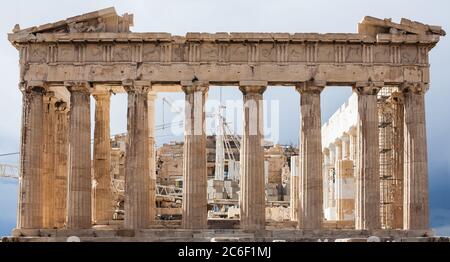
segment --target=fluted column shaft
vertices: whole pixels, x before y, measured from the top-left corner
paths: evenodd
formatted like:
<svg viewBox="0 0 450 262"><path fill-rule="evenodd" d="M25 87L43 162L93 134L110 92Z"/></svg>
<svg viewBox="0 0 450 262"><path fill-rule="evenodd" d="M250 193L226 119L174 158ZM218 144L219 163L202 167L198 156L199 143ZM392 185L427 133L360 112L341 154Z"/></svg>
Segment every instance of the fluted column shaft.
<svg viewBox="0 0 450 262"><path fill-rule="evenodd" d="M264 173L263 124L263 93L266 88L267 83L250 83L241 83L240 89L243 94L244 109L243 116L243 135L241 144L240 161L241 176L240 181L240 225L242 229L249 230L260 230L265 228L265 186Z"/></svg>
<svg viewBox="0 0 450 262"><path fill-rule="evenodd" d="M352 128L349 133L349 156L350 160L353 160L356 164L357 158L357 141L356 128Z"/></svg>
<svg viewBox="0 0 450 262"><path fill-rule="evenodd" d="M355 229L362 229L366 230L377 229L381 228L380 213L380 190L379 167L379 146L378 123L377 95L381 85L375 85L372 83L366 83L368 84L356 85L353 90L358 93L358 121L357 126L358 148L359 155L357 167L356 188Z"/></svg>
<svg viewBox="0 0 450 262"><path fill-rule="evenodd" d="M149 166L149 154L148 139L149 135L148 120L148 93L151 88L150 82L142 81L128 81L123 83L128 95L128 106L127 123L128 137L126 145L125 176L125 216L124 227L130 229L137 229L146 228L149 223L149 183L150 179Z"/></svg>
<svg viewBox="0 0 450 262"><path fill-rule="evenodd" d="M334 190L333 188L334 194L335 205L336 209L335 210L336 218L339 219L339 211L340 207L339 198L340 190L339 186L340 170L339 166L342 160L342 154L343 156L342 149L342 142L340 139L336 139L335 144L334 142L335 156L334 173L333 182Z"/></svg>
<svg viewBox="0 0 450 262"><path fill-rule="evenodd" d="M54 228L56 223L55 219L56 195L56 174L54 158L55 158L55 145L56 123L55 98L53 92L48 92L44 97L44 115L43 120L44 124L43 131L43 142L42 163L43 167L42 188L43 219L43 228Z"/></svg>
<svg viewBox="0 0 450 262"><path fill-rule="evenodd" d="M404 116L404 186L403 225L404 229L429 229L429 206L427 148L425 117L425 101L424 97L427 90L428 86L422 83L407 83L402 86L402 90L404 94L405 101Z"/></svg>
<svg viewBox="0 0 450 262"><path fill-rule="evenodd" d="M149 137L148 141L149 153L149 170L150 175L149 186L149 217L150 223L154 222L156 215L156 175L155 142L155 130L154 132L155 124L155 106L156 92L148 92L148 121Z"/></svg>
<svg viewBox="0 0 450 262"><path fill-rule="evenodd" d="M43 98L45 91L43 84L38 85L30 85L23 88L23 105L21 135L20 176L19 195L19 201L17 227L23 229L37 229L42 228L43 224L42 209L42 187L41 183L42 177L42 160L41 153L43 149L42 143L43 135Z"/></svg>
<svg viewBox="0 0 450 262"><path fill-rule="evenodd" d="M300 185L299 228L310 229L318 229L322 227L323 217L323 187L322 164L321 127L321 119L320 96L321 92L324 88L325 84L311 83L302 83L296 87L301 95L300 105L301 109L301 130L300 137L301 171L302 169Z"/></svg>
<svg viewBox="0 0 450 262"><path fill-rule="evenodd" d="M54 212L55 218L55 225L57 228L61 228L66 224L67 204L67 187L68 171L69 149L69 125L68 108L67 103L61 101L55 102L56 115L55 126L56 130L55 137L55 152L54 163L55 173L55 208Z"/></svg>
<svg viewBox="0 0 450 262"><path fill-rule="evenodd" d="M323 179L323 206L323 210L327 209L330 205L329 196L329 181L328 183L329 168L331 161L330 151L332 151L328 148L324 148L323 151ZM298 184L300 183L299 181Z"/></svg>
<svg viewBox="0 0 450 262"><path fill-rule="evenodd" d="M336 160L336 165L338 161L342 160L343 154L342 140L338 139L337 139L334 144L335 144L335 150L336 150L335 154Z"/></svg>
<svg viewBox="0 0 450 262"><path fill-rule="evenodd" d="M182 227L186 229L203 229L207 227L207 194L206 137L204 130L205 118L205 114L204 109L207 91L209 86L207 82L183 82L182 87L185 94L185 127L183 157L183 195L182 218Z"/></svg>
<svg viewBox="0 0 450 262"><path fill-rule="evenodd" d="M111 176L110 172L111 164L110 128L110 92L105 92L103 93L94 94L95 102L95 116L94 139L94 196L93 202L94 206L93 213L93 219L95 224L107 224L112 219L113 211L113 198L111 190Z"/></svg>
<svg viewBox="0 0 450 262"><path fill-rule="evenodd" d="M344 134L343 138L342 139L342 158L345 160L349 160L350 158L350 139L348 134Z"/></svg>
<svg viewBox="0 0 450 262"><path fill-rule="evenodd" d="M299 183L300 175L299 177L300 169L300 163L299 156L292 156L291 159L291 174L290 179L291 177L290 186L290 215L291 221L298 221L298 217L299 195Z"/></svg>
<svg viewBox="0 0 450 262"><path fill-rule="evenodd" d="M69 125L70 157L69 177L68 179L67 228L72 229L77 229L90 228L92 219L91 198L91 190L92 186L91 175L91 154L90 131L90 92L89 84L84 82L71 82L65 84L71 94L71 104Z"/></svg>

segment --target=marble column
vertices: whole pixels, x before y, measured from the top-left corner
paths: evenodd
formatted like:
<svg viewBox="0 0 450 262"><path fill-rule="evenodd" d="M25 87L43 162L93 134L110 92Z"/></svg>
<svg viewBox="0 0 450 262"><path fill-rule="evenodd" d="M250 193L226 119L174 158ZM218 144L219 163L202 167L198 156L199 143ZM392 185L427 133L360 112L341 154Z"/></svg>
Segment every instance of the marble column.
<svg viewBox="0 0 450 262"><path fill-rule="evenodd" d="M379 229L381 227L380 214L380 190L379 167L379 146L378 123L377 94L382 86L382 83L377 84L373 83L357 83L353 89L358 95L358 119L357 126L358 148L359 155L357 167L356 188L355 228L365 230Z"/></svg>
<svg viewBox="0 0 450 262"><path fill-rule="evenodd" d="M182 227L186 229L207 229L207 175L206 136L204 128L205 122L205 113L204 109L207 92L209 88L209 83L201 81L192 82L190 81L182 81L181 85L185 95L185 127L183 157L183 194L182 217Z"/></svg>
<svg viewBox="0 0 450 262"><path fill-rule="evenodd" d="M298 221L298 217L299 195L299 186L300 180L299 182L300 176L299 177L300 169L300 161L299 156L292 156L291 159L290 163L291 167L290 170L291 174L290 179L291 177L290 186L290 215L291 221Z"/></svg>
<svg viewBox="0 0 450 262"><path fill-rule="evenodd" d="M335 218L334 217L336 213L335 211L336 205L335 190L336 192L335 183L336 170L335 167L337 162L336 159L336 149L334 143L330 145L329 150L329 158L330 160L326 170L326 174L325 178L326 178L325 184L327 185L326 190L327 188L327 193L328 199L324 200L328 202L329 212L328 216L331 216L328 218L334 220Z"/></svg>
<svg viewBox="0 0 450 262"><path fill-rule="evenodd" d="M347 160L351 159L350 158L350 138L348 134L346 133L345 132L341 139L342 143L342 159Z"/></svg>
<svg viewBox="0 0 450 262"><path fill-rule="evenodd" d="M323 151L323 199L323 207L325 211L329 206L329 185L328 180L330 161L331 163L330 153L330 149L328 148L324 148Z"/></svg>
<svg viewBox="0 0 450 262"><path fill-rule="evenodd" d="M68 171L69 149L69 128L68 130L69 122L69 118L68 116L69 108L67 103L62 101L57 101L55 104L56 113L55 126L57 132L55 132L55 153L54 162L59 164L54 165L55 171L55 225L58 228L63 228L66 222L67 204L67 187Z"/></svg>
<svg viewBox="0 0 450 262"><path fill-rule="evenodd" d="M403 228L408 230L421 229L429 229L429 206L427 149L425 117L425 93L428 89L428 85L421 83L405 83L400 87L404 94L404 183Z"/></svg>
<svg viewBox="0 0 450 262"><path fill-rule="evenodd" d="M357 139L356 128L352 128L349 133L349 152L350 150L349 156L350 160L353 160L355 164L356 163L357 157Z"/></svg>
<svg viewBox="0 0 450 262"><path fill-rule="evenodd" d="M111 176L110 172L111 166L111 156L110 133L110 94L107 90L101 93L100 92L93 95L95 99L95 116L94 139L94 187L93 202L94 206L93 211L93 222L96 224L108 224L113 215L113 196L111 190Z"/></svg>
<svg viewBox="0 0 450 262"><path fill-rule="evenodd" d="M44 115L43 108L43 99L45 91L43 82L37 83L23 84L21 91L23 95L22 125L21 129L20 170L19 201L18 212L17 227L21 229L38 229L43 227L42 200L42 187L41 183L43 170L42 169L42 153L43 147L42 143L43 137L43 119Z"/></svg>
<svg viewBox="0 0 450 262"><path fill-rule="evenodd" d="M56 195L55 186L56 179L55 164L54 160L55 156L55 135L57 131L55 128L56 124L55 98L53 92L47 92L44 98L44 115L43 120L44 124L43 131L43 141L42 164L43 168L42 185L42 194L43 216L43 228L54 228L56 223L55 218Z"/></svg>
<svg viewBox="0 0 450 262"><path fill-rule="evenodd" d="M403 229L403 221L404 187L404 169L405 165L404 160L404 141L405 143L404 134L404 128L405 124L404 119L404 97L402 93L397 93L396 97L392 99L394 110L393 126L394 140L395 149L393 151L394 178L397 182L393 186L394 193L393 214L393 221L392 228L399 229Z"/></svg>
<svg viewBox="0 0 450 262"><path fill-rule="evenodd" d="M79 229L90 228L92 223L91 194L92 185L91 176L91 141L90 136L91 132L90 115L90 85L86 82L66 82L65 85L71 93L70 100L71 109L69 115L69 140L70 144L69 159L68 195L67 210L67 228L72 229Z"/></svg>
<svg viewBox="0 0 450 262"><path fill-rule="evenodd" d="M125 177L125 217L124 226L128 229L139 229L146 228L149 223L149 185L150 181L149 166L149 153L148 140L149 136L148 119L148 93L151 88L151 83L147 81L124 81L123 85L128 94L128 103L127 124L128 136L126 144Z"/></svg>
<svg viewBox="0 0 450 262"><path fill-rule="evenodd" d="M301 194L299 212L299 228L306 229L321 229L324 215L323 212L323 191L322 168L321 122L320 95L325 86L324 82L315 81L298 84L297 89L301 95L300 108L301 106L301 131L300 135L301 157L301 163L302 169L300 185Z"/></svg>
<svg viewBox="0 0 450 262"><path fill-rule="evenodd" d="M263 131L263 93L267 87L267 82L261 81L246 81L240 83L240 89L243 94L244 109L243 114L243 135L241 144L240 161L240 173L241 177L240 182L240 223L241 229L248 230L263 230L265 227L265 189L264 166L264 153L263 144L264 140Z"/></svg>
<svg viewBox="0 0 450 262"><path fill-rule="evenodd" d="M149 172L150 176L149 187L149 217L150 223L154 222L156 215L156 163L155 154L156 156L155 147L155 129L154 131L155 123L155 100L157 96L156 92L149 92L147 102L148 100L148 121L149 137L148 141L149 153Z"/></svg>
<svg viewBox="0 0 450 262"><path fill-rule="evenodd" d="M334 144L331 144L329 148L329 160L328 165L329 167L333 167L334 168L336 161L336 150Z"/></svg>
<svg viewBox="0 0 450 262"><path fill-rule="evenodd" d="M354 174L353 161L349 160L339 160L336 165L336 203L336 220L349 220L353 219L355 203L354 202L355 199L354 194L355 183Z"/></svg>
<svg viewBox="0 0 450 262"><path fill-rule="evenodd" d="M336 152L335 153L335 160L336 166L338 161L342 160L343 156L343 152L342 141L341 139L336 139L334 143Z"/></svg>
<svg viewBox="0 0 450 262"><path fill-rule="evenodd" d="M333 166L334 168L333 186L333 190L334 196L333 196L335 209L335 214L336 220L339 220L339 211L340 207L339 202L340 188L339 182L340 172L340 164L342 161L343 152L342 141L341 139L337 138L334 143L335 155L335 162Z"/></svg>

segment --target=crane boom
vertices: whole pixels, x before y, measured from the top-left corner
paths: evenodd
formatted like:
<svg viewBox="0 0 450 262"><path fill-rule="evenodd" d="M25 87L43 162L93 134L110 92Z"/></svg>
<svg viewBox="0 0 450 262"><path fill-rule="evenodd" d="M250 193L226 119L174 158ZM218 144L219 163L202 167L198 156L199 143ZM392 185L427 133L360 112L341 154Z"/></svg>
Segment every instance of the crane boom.
<svg viewBox="0 0 450 262"><path fill-rule="evenodd" d="M6 178L19 179L19 169L17 166L8 164L0 164L0 178Z"/></svg>

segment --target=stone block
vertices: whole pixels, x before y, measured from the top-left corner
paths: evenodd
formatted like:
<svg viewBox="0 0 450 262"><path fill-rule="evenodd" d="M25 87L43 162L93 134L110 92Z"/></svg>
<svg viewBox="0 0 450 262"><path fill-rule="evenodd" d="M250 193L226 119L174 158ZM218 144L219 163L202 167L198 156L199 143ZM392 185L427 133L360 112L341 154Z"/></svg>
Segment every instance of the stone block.
<svg viewBox="0 0 450 262"><path fill-rule="evenodd" d="M136 233L135 234L135 230L124 229L120 229L118 230L117 231L117 236L122 237L134 237Z"/></svg>

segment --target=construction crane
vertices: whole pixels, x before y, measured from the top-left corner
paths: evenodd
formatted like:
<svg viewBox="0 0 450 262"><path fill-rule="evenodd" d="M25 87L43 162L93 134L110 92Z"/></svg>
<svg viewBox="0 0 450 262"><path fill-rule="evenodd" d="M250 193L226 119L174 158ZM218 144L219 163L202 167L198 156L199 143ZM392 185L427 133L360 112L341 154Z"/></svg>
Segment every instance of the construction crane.
<svg viewBox="0 0 450 262"><path fill-rule="evenodd" d="M238 136L232 132L230 127L227 122L224 116L224 112L226 109L222 102L222 90L220 90L220 105L215 113L206 114L206 117L215 119L216 123L215 130L212 131L216 136L216 144L215 175L215 180L224 180L225 166L225 161L230 161L237 162L233 151L232 144L234 144L234 146L239 153L240 149L240 140ZM164 130L165 122L164 105L166 104L175 112L180 114L184 112L182 109L175 106L173 101L169 97L162 98L163 102L163 107L162 114L163 123L162 125Z"/></svg>
<svg viewBox="0 0 450 262"><path fill-rule="evenodd" d="M0 164L0 178L6 178L15 179L19 179L19 170L18 166L7 164Z"/></svg>
<svg viewBox="0 0 450 262"><path fill-rule="evenodd" d="M165 198L182 199L182 188L181 188L174 186L166 186L157 184L156 187L156 196L158 197ZM125 190L124 189L124 180L120 179L112 179L113 190L115 193L123 195Z"/></svg>

